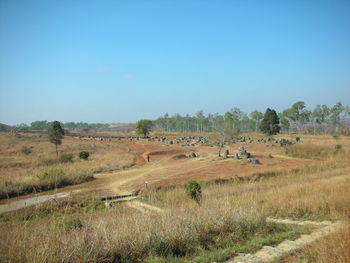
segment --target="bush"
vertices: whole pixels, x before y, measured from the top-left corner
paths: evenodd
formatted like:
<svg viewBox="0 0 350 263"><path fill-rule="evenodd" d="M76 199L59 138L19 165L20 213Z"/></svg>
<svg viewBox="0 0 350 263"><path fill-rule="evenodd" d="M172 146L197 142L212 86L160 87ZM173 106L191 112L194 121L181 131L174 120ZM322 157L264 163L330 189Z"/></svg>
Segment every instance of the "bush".
<svg viewBox="0 0 350 263"><path fill-rule="evenodd" d="M81 159L88 160L89 154L90 156L89 152L83 151L79 153L79 158Z"/></svg>
<svg viewBox="0 0 350 263"><path fill-rule="evenodd" d="M200 202L201 198L201 186L198 182L194 181L190 181L185 185L185 189L187 196L188 196L197 202Z"/></svg>
<svg viewBox="0 0 350 263"><path fill-rule="evenodd" d="M28 154L32 153L32 151L29 147L25 146L23 146L21 150L22 153L26 155L30 155Z"/></svg>
<svg viewBox="0 0 350 263"><path fill-rule="evenodd" d="M73 155L71 154L61 154L59 158L59 161L62 163L66 163L73 162Z"/></svg>
<svg viewBox="0 0 350 263"><path fill-rule="evenodd" d="M285 139L281 139L279 143L280 143L280 146L286 146L291 145L294 143L292 141Z"/></svg>

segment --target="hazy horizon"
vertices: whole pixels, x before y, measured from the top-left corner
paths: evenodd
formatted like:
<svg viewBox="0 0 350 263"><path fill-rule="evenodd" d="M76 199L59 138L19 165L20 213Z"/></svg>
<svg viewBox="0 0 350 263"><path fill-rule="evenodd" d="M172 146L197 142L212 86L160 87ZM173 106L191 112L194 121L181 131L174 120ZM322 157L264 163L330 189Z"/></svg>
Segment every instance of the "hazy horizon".
<svg viewBox="0 0 350 263"><path fill-rule="evenodd" d="M256 109L263 112L269 107L280 111L291 106L295 101L304 101L309 110L320 104L331 106L340 101L345 105L350 105L350 1L244 1L81 1L0 1L0 122L11 125L39 120L82 121L92 123L131 123L143 118L154 119L166 113L194 114L201 109L207 113L222 113L236 106L248 113Z"/></svg>

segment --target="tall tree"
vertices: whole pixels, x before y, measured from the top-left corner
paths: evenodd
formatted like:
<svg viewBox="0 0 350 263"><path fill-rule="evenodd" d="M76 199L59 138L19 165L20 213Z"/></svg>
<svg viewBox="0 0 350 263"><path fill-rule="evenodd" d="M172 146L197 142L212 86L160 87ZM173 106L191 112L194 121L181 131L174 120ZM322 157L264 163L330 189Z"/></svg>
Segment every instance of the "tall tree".
<svg viewBox="0 0 350 263"><path fill-rule="evenodd" d="M135 128L135 132L138 134L142 134L146 137L150 132L153 126L153 122L150 120L146 120L146 119L144 120L140 120L136 123Z"/></svg>
<svg viewBox="0 0 350 263"><path fill-rule="evenodd" d="M312 114L312 118L313 118L315 122L320 124L324 122L326 120L330 113L330 109L326 106L328 105L317 105L313 111Z"/></svg>
<svg viewBox="0 0 350 263"><path fill-rule="evenodd" d="M274 135L280 132L280 128L279 124L280 124L278 115L277 114L275 110L268 108L267 109L263 119L260 125L260 130L264 133L271 135Z"/></svg>
<svg viewBox="0 0 350 263"><path fill-rule="evenodd" d="M330 114L330 109L326 106L328 105L317 105L313 111L311 115L313 121L314 129L314 134L316 129L315 124L319 124L317 125L319 126L326 121Z"/></svg>
<svg viewBox="0 0 350 263"><path fill-rule="evenodd" d="M219 156L221 156L221 151L226 141L234 137L236 133L235 132L231 123L225 121L225 118L221 115L217 113L213 115L213 129L214 133L212 137L209 139L219 147Z"/></svg>
<svg viewBox="0 0 350 263"><path fill-rule="evenodd" d="M340 120L340 116L341 114L345 109L341 102L337 102L330 110L330 118L332 122L335 127L335 131L338 132Z"/></svg>
<svg viewBox="0 0 350 263"><path fill-rule="evenodd" d="M264 118L264 114L256 110L250 113L251 120L252 119L255 123L255 131L258 131L258 128L262 119Z"/></svg>
<svg viewBox="0 0 350 263"><path fill-rule="evenodd" d="M62 141L62 139L64 136L64 131L59 122L57 121L53 121L50 125L48 129L48 133L49 141L55 145L56 150L56 154L58 157L58 145L61 145Z"/></svg>

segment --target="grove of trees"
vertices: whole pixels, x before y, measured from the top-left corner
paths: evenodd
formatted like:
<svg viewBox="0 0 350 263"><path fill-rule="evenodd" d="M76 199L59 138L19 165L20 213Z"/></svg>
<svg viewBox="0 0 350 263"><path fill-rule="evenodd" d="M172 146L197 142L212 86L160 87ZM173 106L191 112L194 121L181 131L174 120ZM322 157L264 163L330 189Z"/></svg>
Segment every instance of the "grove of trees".
<svg viewBox="0 0 350 263"><path fill-rule="evenodd" d="M226 134L248 131L259 131L264 117L264 113L255 110L248 114L236 107L222 114L217 113L205 115L202 109L192 116L187 114L183 116L177 113L171 116L167 113L151 122L155 130L167 132L214 132L221 131L222 137ZM307 132L311 133L328 132L336 132L350 128L350 106L345 106L339 101L334 106L318 105L313 109L308 109L303 101L298 101L288 108L283 110L277 114L280 122L279 126L282 132ZM60 123L63 129L73 130L110 131L110 124L95 123L91 124L83 122L68 122L64 123ZM47 130L51 123L45 120L43 121L34 121L29 125L23 124L10 127L16 131L43 130Z"/></svg>
<svg viewBox="0 0 350 263"><path fill-rule="evenodd" d="M203 111L199 111L193 116L188 115L182 116L179 113L172 116L165 114L154 121L157 130L168 132L214 132L224 125L226 128L230 127L234 132L249 131L258 131L264 116L262 112L255 110L249 114L245 113L236 107L223 114L209 114L205 117ZM318 105L312 110L307 109L304 101L299 101L277 114L280 122L279 126L282 131L291 132L331 132L350 127L350 106L344 106L339 102L331 107L324 105Z"/></svg>
<svg viewBox="0 0 350 263"><path fill-rule="evenodd" d="M96 123L74 122L66 122L64 123L60 123L61 125L64 129L81 131L81 130L102 131L107 131L111 128L109 124ZM12 127L14 130L19 131L24 131L39 130L43 131L48 129L51 123L46 120L41 120L43 121L35 121L30 124L31 125L24 124L16 125Z"/></svg>

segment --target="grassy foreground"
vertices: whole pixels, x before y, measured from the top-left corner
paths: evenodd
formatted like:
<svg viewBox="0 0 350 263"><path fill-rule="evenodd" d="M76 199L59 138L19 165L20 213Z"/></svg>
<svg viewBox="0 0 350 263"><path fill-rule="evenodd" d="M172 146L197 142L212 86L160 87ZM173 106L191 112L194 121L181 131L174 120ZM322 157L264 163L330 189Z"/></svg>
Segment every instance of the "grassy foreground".
<svg viewBox="0 0 350 263"><path fill-rule="evenodd" d="M224 260L238 253L255 249L267 244L274 244L281 241L286 237L291 238L296 237L301 233L305 233L306 229L285 226L266 222L264 215L256 212L256 203L252 202L249 207L243 207L228 200L224 201L221 206L217 207L217 201L206 200L200 207L195 202L191 202L184 207L171 208L160 213L151 212L143 213L133 209L124 204L117 205L109 210L105 208L97 202L93 205L87 205L87 209L83 209L84 204L67 204L57 211L44 206L34 211L26 211L27 215L21 217L21 212L15 212L7 216L2 216L0 222L0 231L7 234L0 239L0 249L1 261L8 262L150 262L186 261L209 262L208 259Z"/></svg>
<svg viewBox="0 0 350 263"><path fill-rule="evenodd" d="M349 144L344 140L342 148L335 153L335 144L306 142L313 147L320 146L333 153L325 155L314 153L313 158L319 159L318 164L299 168L292 171L262 174L256 181L245 181L233 180L202 183L203 197L200 205L187 197L182 186L166 189L155 190L150 188L142 193L142 200L163 209L162 212L150 211L142 211L129 207L127 203L116 205L108 210L103 203L89 200L85 201L73 200L59 205L53 202L31 209L9 213L0 217L0 232L5 234L0 240L0 261L7 262L214 262L222 262L240 252L252 252L265 245L273 245L287 238L292 239L308 230L300 227L290 227L266 222L267 216L314 220L350 220L350 154L348 148ZM311 262L324 262L321 258L330 259L341 254L341 260L327 262L349 262L347 231L340 235L333 235L311 248L304 256ZM303 154L309 150L309 146L305 148L297 146L292 149L294 154ZM339 252L335 252L337 244L342 244ZM322 251L322 258L317 255Z"/></svg>

